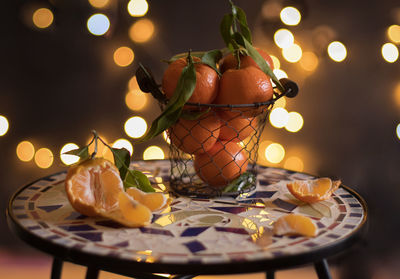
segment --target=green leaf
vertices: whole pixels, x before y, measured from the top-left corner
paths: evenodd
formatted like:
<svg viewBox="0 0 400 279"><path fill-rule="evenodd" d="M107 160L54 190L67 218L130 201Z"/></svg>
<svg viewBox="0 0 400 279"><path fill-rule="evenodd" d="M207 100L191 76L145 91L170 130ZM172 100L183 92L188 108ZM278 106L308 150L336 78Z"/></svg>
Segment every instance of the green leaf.
<svg viewBox="0 0 400 279"><path fill-rule="evenodd" d="M245 39L246 38L252 45L252 37L251 32L248 26L246 15L244 11L239 7L235 6L236 10L236 17L239 23L241 32Z"/></svg>
<svg viewBox="0 0 400 279"><path fill-rule="evenodd" d="M186 67L184 67L173 95L169 101L166 107L159 117L154 120L147 134L143 138L138 141L140 143L148 140L153 138L158 135L171 126L178 120L182 111L183 107L192 95L196 85L196 74L194 65L191 60Z"/></svg>
<svg viewBox="0 0 400 279"><path fill-rule="evenodd" d="M124 179L129 168L130 162L130 154L128 150L124 148L119 149L115 148L110 148L110 149L113 154L115 164L119 171L122 180L123 179Z"/></svg>
<svg viewBox="0 0 400 279"><path fill-rule="evenodd" d="M62 154L70 155L74 155L79 157L81 162L89 158L89 150L88 146L85 146L77 149L74 149L64 153Z"/></svg>
<svg viewBox="0 0 400 279"><path fill-rule="evenodd" d="M123 181L125 189L131 187L135 187L143 191L144 192L155 192L154 188L152 187L148 177L141 172L136 170L132 170L128 169L128 171L124 180Z"/></svg>
<svg viewBox="0 0 400 279"><path fill-rule="evenodd" d="M244 173L234 180L224 188L223 192L226 193L234 192L243 191L253 186L256 179L254 174L249 172L244 172Z"/></svg>
<svg viewBox="0 0 400 279"><path fill-rule="evenodd" d="M207 52L203 54L201 58L201 62L211 67L212 68L221 76L221 74L217 68L217 64L220 59L221 59L223 55L221 50L219 50L215 49L217 50L212 50Z"/></svg>
<svg viewBox="0 0 400 279"><path fill-rule="evenodd" d="M278 88L282 93L285 91L282 85L273 72L266 61L265 60L259 53L251 44L249 41L240 34L239 33L235 33L235 40L237 36L238 37L243 41L243 46L245 47L249 54L257 64L263 72L269 76L271 78Z"/></svg>
<svg viewBox="0 0 400 279"><path fill-rule="evenodd" d="M232 25L234 20L234 16L231 14L225 14L220 24L220 32L223 39L227 47L232 51L234 51L234 48L232 44L231 44L233 32L232 31Z"/></svg>
<svg viewBox="0 0 400 279"><path fill-rule="evenodd" d="M146 93L151 93L153 97L159 101L159 102L164 103L166 102L166 98L159 88L153 76L149 70L144 66L143 66L140 62L139 67L136 71L136 76L138 84L141 90L142 91Z"/></svg>
<svg viewBox="0 0 400 279"><path fill-rule="evenodd" d="M180 118L182 118L188 120L196 120L200 118L206 114L212 109L209 108L205 110L198 110L194 111L186 110L182 111Z"/></svg>

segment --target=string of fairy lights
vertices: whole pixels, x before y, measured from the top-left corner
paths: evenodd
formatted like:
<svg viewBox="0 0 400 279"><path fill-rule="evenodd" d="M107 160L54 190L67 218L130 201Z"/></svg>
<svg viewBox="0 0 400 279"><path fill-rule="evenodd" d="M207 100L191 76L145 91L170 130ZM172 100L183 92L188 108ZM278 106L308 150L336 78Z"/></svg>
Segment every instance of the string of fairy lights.
<svg viewBox="0 0 400 279"><path fill-rule="evenodd" d="M260 15L268 20L275 18L279 19L284 28L280 28L273 33L273 42L276 49L271 55L274 65L274 73L279 78L289 77L281 68L281 61L287 62L291 65L298 65L305 75L313 73L318 67L322 55L300 43L291 28L301 24L302 15L299 9L293 6L283 7L283 1L277 0L266 0ZM128 138L135 139L142 137L146 132L149 126L147 120L140 116L140 112L144 110L151 101L147 95L139 90L135 75L128 81L124 104L135 114L124 122L124 130ZM74 164L79 159L75 156L62 154L79 146L74 143L65 143L57 153L45 147L37 148L29 140L23 140L16 145L16 157L23 162L34 161L38 168L50 168L54 161L54 154L58 153L62 162L66 165ZM127 35L134 44L150 43L156 32L156 26L153 21L145 17L150 7L146 0L130 0L126 6L126 11L134 20L129 29ZM285 148L282 144L264 139L260 142L259 155L260 163L280 164L286 168L300 171L304 170L305 160L304 151L298 151L288 155ZM304 125L304 119L300 112L288 111L285 98L281 98L276 104L269 117L269 121L272 127L285 130L290 133L298 133ZM107 15L107 9L115 0L88 0L89 4L97 11L87 18L86 27L89 33L94 36L106 36L113 23ZM400 30L400 25L390 25L386 31L387 42L382 45L381 54L384 60L389 63L397 62L399 56ZM348 59L348 52L344 43L336 40L331 36L325 36L325 40L330 39L325 44L325 55L335 62L339 63ZM38 30L45 30L51 26L54 20L54 15L51 9L46 7L40 7L31 12L30 23ZM132 64L135 59L134 51L131 46L123 45L109 53L117 67L126 67ZM164 159L165 155L164 150L159 146L153 145L145 149L142 155L144 160L153 159ZM129 139L121 138L114 141L111 145L118 148L125 147L133 155L134 149ZM0 137L6 135L10 127L8 118L4 115L0 115ZM109 159L113 159L111 152L100 143L98 147L98 153ZM394 97L400 107L400 83L394 88ZM330 27L322 26L319 30L324 34L334 33ZM400 141L400 122L396 128L395 132ZM164 132L163 137L165 141L169 143L169 139ZM105 136L101 135L103 139L108 140Z"/></svg>

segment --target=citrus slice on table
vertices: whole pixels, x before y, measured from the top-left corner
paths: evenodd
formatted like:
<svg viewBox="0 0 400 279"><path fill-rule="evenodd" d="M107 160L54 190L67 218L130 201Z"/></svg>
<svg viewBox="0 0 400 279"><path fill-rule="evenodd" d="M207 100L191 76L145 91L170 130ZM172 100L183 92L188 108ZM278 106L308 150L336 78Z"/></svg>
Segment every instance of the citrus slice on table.
<svg viewBox="0 0 400 279"><path fill-rule="evenodd" d="M167 203L167 199L165 195L159 192L148 193L144 192L137 188L133 187L126 189L126 193L138 202L146 206L152 211L156 211L162 209Z"/></svg>
<svg viewBox="0 0 400 279"><path fill-rule="evenodd" d="M65 188L67 196L73 208L80 213L87 216L101 216L109 218L127 226L134 227L146 225L151 221L152 214L149 208L132 199L124 190L122 181L118 170L114 164L107 160L102 158L95 158L86 160L69 168L65 182Z"/></svg>
<svg viewBox="0 0 400 279"><path fill-rule="evenodd" d="M300 235L310 237L316 236L318 232L317 226L313 222L310 218L302 215L294 214L289 214L281 217L276 221L274 222L273 227L273 233L276 235Z"/></svg>
<svg viewBox="0 0 400 279"><path fill-rule="evenodd" d="M324 200L330 198L333 192L337 190L341 183L340 180L333 181L329 178L317 178L319 179L307 180L298 180L290 182L286 185L291 194L300 200L308 203L312 203Z"/></svg>

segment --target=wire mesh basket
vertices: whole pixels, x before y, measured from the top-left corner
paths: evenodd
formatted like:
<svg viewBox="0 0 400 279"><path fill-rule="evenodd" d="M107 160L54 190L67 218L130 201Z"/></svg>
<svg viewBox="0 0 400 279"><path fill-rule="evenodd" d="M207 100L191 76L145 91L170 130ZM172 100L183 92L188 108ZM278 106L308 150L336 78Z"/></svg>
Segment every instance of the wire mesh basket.
<svg viewBox="0 0 400 279"><path fill-rule="evenodd" d="M257 165L259 142L268 118L269 113L278 99L284 96L295 97L298 91L297 84L288 79L280 79L285 91L281 93L274 92L272 99L266 102L249 104L213 104L185 103L184 112L179 120L167 130L167 134L169 142L169 158L171 166L170 185L172 190L181 195L206 198L224 195L237 195L241 193L250 191L256 187ZM161 92L155 88L154 80L149 80L149 74L144 75L137 71L138 82L142 91L151 93L160 103L162 110L166 102L160 99ZM196 115L196 119L184 117L184 115Z"/></svg>

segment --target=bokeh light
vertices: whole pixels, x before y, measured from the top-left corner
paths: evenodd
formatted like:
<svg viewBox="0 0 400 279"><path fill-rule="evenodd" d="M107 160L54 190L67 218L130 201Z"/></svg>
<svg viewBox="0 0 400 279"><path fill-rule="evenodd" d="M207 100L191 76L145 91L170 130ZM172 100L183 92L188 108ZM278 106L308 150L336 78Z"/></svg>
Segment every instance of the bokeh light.
<svg viewBox="0 0 400 279"><path fill-rule="evenodd" d="M272 126L276 128L282 128L286 126L289 120L289 116L288 111L284 108L280 107L276 107L278 108L275 108L270 112L269 119Z"/></svg>
<svg viewBox="0 0 400 279"><path fill-rule="evenodd" d="M394 89L394 101L397 106L400 107L400 82L398 83L397 84Z"/></svg>
<svg viewBox="0 0 400 279"><path fill-rule="evenodd" d="M132 24L132 25L129 30L129 36L133 42L139 43L143 43L146 42L151 39L154 33L154 25L152 21L148 19L141 19Z"/></svg>
<svg viewBox="0 0 400 279"><path fill-rule="evenodd" d="M52 11L46 8L38 8L33 14L32 19L35 26L43 29L48 27L52 24L54 17Z"/></svg>
<svg viewBox="0 0 400 279"><path fill-rule="evenodd" d="M63 154L65 153L72 150L80 148L79 147L77 144L73 143L67 143L61 148L60 153L60 158L62 162L66 165L71 165L78 162L79 160L79 156L67 154Z"/></svg>
<svg viewBox="0 0 400 279"><path fill-rule="evenodd" d="M146 160L156 160L160 159L160 160L165 158L164 152L163 151L160 147L156 146L148 146L150 147L146 148L143 154L143 159Z"/></svg>
<svg viewBox="0 0 400 279"><path fill-rule="evenodd" d="M34 156L35 152L35 149L32 143L28 141L22 141L17 145L16 152L18 159L19 159L24 162L27 162L32 160Z"/></svg>
<svg viewBox="0 0 400 279"><path fill-rule="evenodd" d="M399 123L396 128L396 133L399 140L400 140L400 123Z"/></svg>
<svg viewBox="0 0 400 279"><path fill-rule="evenodd" d="M301 14L298 9L297 9L294 7L286 7L282 9L280 13L280 17L282 22L287 25L294 26L299 24L301 20Z"/></svg>
<svg viewBox="0 0 400 279"><path fill-rule="evenodd" d="M327 50L329 57L336 62L340 62L344 60L345 59L347 55L347 51L346 48L343 43L342 43L338 41L334 41L329 44Z"/></svg>
<svg viewBox="0 0 400 279"><path fill-rule="evenodd" d="M132 49L128 47L124 46L123 46L121 47L120 47L115 51L113 56L114 60L114 61L118 66L123 67L129 66L133 61L134 59L134 53Z"/></svg>
<svg viewBox="0 0 400 279"><path fill-rule="evenodd" d="M282 107L283 109L286 105L286 98L284 97L279 98L276 102L275 100L274 107L275 108Z"/></svg>
<svg viewBox="0 0 400 279"><path fill-rule="evenodd" d="M293 44L289 47L285 48L282 49L282 54L285 60L286 60L291 63L295 63L299 61L301 59L302 55L302 51L301 47L297 44Z"/></svg>
<svg viewBox="0 0 400 279"><path fill-rule="evenodd" d="M138 89L136 89L128 92L125 97L125 102L129 109L136 111L143 109L146 105L147 104L148 96L146 93L144 93Z"/></svg>
<svg viewBox="0 0 400 279"><path fill-rule="evenodd" d="M147 124L145 120L141 117L137 116L136 116L129 118L125 123L124 127L126 134L130 137L135 138L139 138L143 136L146 133L147 129Z"/></svg>
<svg viewBox="0 0 400 279"><path fill-rule="evenodd" d="M127 7L128 11L129 14L134 17L138 17L143 16L147 13L148 9L148 4L146 0L130 0Z"/></svg>
<svg viewBox="0 0 400 279"><path fill-rule="evenodd" d="M300 172L304 170L304 164L301 158L300 158L296 156L291 156L285 160L284 167L286 169L293 170L291 171L296 171Z"/></svg>
<svg viewBox="0 0 400 279"><path fill-rule="evenodd" d="M279 29L279 30L275 32L274 37L275 44L282 49L290 47L294 42L294 37L292 33L289 30L285 29Z"/></svg>
<svg viewBox="0 0 400 279"><path fill-rule="evenodd" d="M319 62L318 57L312 52L304 52L299 63L302 68L307 71L310 72L314 71L318 66Z"/></svg>
<svg viewBox="0 0 400 279"><path fill-rule="evenodd" d="M140 89L138 84L137 81L136 76L133 76L128 82L128 89L131 90Z"/></svg>
<svg viewBox="0 0 400 279"><path fill-rule="evenodd" d="M273 62L274 69L279 69L280 67L280 63L279 59L275 56L274 55L270 55L271 58Z"/></svg>
<svg viewBox="0 0 400 279"><path fill-rule="evenodd" d="M280 69L274 69L273 72L278 79L278 80L282 78L288 78L288 76L286 72Z"/></svg>
<svg viewBox="0 0 400 279"><path fill-rule="evenodd" d="M91 5L96 8L102 8L106 7L109 3L109 0L88 0Z"/></svg>
<svg viewBox="0 0 400 279"><path fill-rule="evenodd" d="M285 150L283 146L281 144L277 143L272 143L268 145L265 150L265 156L268 161L275 164L280 163L284 158L285 154Z"/></svg>
<svg viewBox="0 0 400 279"><path fill-rule="evenodd" d="M97 36L100 36L104 34L108 31L110 26L110 22L107 16L103 14L95 14L90 17L89 18L87 22L87 27L90 33Z"/></svg>
<svg viewBox="0 0 400 279"><path fill-rule="evenodd" d="M303 126L304 122L303 118L300 113L296 112L289 112L288 115L288 121L286 125L285 124L285 129L290 132L298 132Z"/></svg>
<svg viewBox="0 0 400 279"><path fill-rule="evenodd" d="M399 57L399 53L398 49L395 44L389 43L385 43L382 47L381 52L384 59L386 61L390 63L391 63L395 62L398 58Z"/></svg>
<svg viewBox="0 0 400 279"><path fill-rule="evenodd" d="M133 152L133 146L130 141L121 138L115 141L112 146L114 148L124 148L128 150L131 156L132 156Z"/></svg>
<svg viewBox="0 0 400 279"><path fill-rule="evenodd" d="M9 123L8 119L4 116L0 115L0 136L2 136L6 134L8 132L9 128Z"/></svg>
<svg viewBox="0 0 400 279"><path fill-rule="evenodd" d="M169 144L171 143L170 137L169 136L167 132L168 131L164 131L162 134L164 140Z"/></svg>
<svg viewBox="0 0 400 279"><path fill-rule="evenodd" d="M54 156L53 158L53 153L47 148L41 148L35 153L34 160L35 162L38 167L43 169L48 168L53 164Z"/></svg>
<svg viewBox="0 0 400 279"><path fill-rule="evenodd" d="M395 43L400 43L400 26L398 25L392 25L388 28L387 33L389 40L390 40Z"/></svg>

